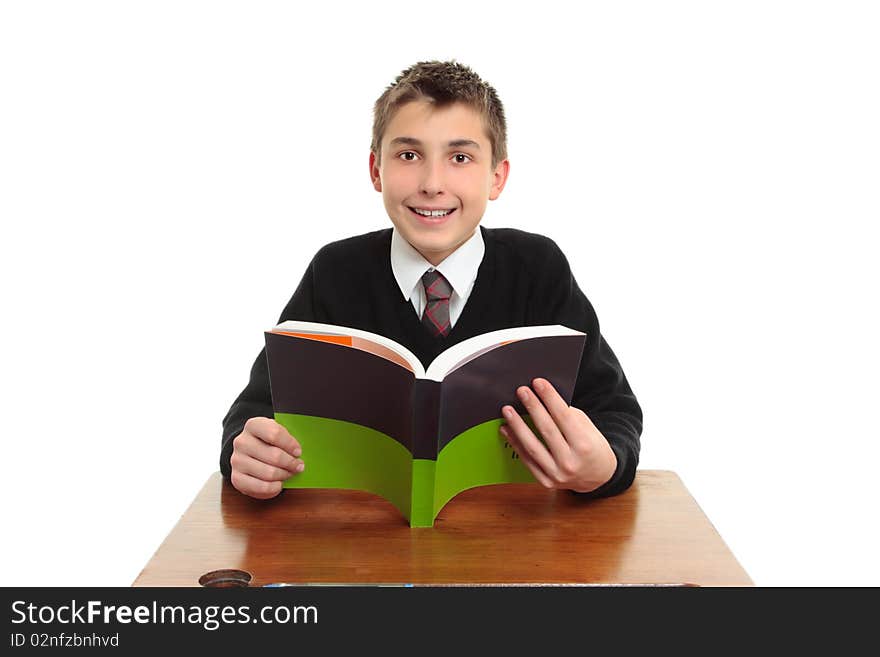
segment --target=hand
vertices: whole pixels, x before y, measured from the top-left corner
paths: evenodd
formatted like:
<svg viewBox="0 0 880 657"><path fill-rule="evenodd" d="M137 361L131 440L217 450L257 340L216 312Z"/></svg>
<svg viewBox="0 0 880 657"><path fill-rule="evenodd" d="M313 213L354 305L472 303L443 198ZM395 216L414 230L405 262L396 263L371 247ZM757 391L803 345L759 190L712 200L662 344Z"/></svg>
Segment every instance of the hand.
<svg viewBox="0 0 880 657"><path fill-rule="evenodd" d="M241 433L233 439L233 450L230 461L231 465L231 483L239 491L249 496L260 499L268 499L276 496L282 491L282 482L290 477L303 471L304 465L301 459L301 447L285 428L274 420L264 417L253 417L247 421Z"/></svg>
<svg viewBox="0 0 880 657"><path fill-rule="evenodd" d="M538 481L547 488L562 488L582 492L592 491L608 481L616 471L617 458L606 439L582 410L568 405L547 380L538 378L531 383L538 395L525 385L518 388L517 394L544 440L543 445L512 406L504 406L501 411L507 424L499 429Z"/></svg>

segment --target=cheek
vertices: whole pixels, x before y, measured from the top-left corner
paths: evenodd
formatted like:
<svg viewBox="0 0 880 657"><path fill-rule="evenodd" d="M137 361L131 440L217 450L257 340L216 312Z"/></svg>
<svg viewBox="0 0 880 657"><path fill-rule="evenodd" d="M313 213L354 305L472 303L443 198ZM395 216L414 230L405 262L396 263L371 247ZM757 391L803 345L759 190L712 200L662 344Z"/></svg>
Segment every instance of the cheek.
<svg viewBox="0 0 880 657"><path fill-rule="evenodd" d="M466 185L462 185L462 191L470 201L472 203L478 203L482 200L486 199L491 189L491 181L480 175L479 177L468 180Z"/></svg>
<svg viewBox="0 0 880 657"><path fill-rule="evenodd" d="M470 188L462 200L472 208L479 208L485 201L488 194L488 190L484 189L481 184Z"/></svg>
<svg viewBox="0 0 880 657"><path fill-rule="evenodd" d="M405 173L396 173L391 175L387 175L383 180L384 189L388 190L389 195L393 198L400 198L410 195L413 183L412 176Z"/></svg>

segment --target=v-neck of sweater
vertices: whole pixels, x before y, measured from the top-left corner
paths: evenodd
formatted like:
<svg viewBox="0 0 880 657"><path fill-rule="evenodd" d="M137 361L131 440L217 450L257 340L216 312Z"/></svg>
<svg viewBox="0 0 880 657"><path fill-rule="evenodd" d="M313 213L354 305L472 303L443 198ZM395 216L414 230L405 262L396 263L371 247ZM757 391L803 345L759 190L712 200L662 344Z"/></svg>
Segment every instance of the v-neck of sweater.
<svg viewBox="0 0 880 657"><path fill-rule="evenodd" d="M443 337L435 337L430 334L414 311L411 301L402 297L391 268L390 257L390 229L387 237L385 276L388 287L395 290L398 301L396 308L398 314L402 333L414 338L415 353L420 359L425 369L442 352L455 344L482 332L479 328L481 309L487 307L487 303L490 299L495 277L495 243L490 231L480 226L485 246L483 258L479 266L473 288L459 317L447 336Z"/></svg>

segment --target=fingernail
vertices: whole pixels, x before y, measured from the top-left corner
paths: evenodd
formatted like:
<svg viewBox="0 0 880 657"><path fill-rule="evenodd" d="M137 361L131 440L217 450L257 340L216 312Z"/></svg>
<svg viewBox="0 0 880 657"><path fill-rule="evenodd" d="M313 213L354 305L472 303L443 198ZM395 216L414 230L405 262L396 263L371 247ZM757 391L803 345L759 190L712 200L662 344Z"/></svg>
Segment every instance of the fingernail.
<svg viewBox="0 0 880 657"><path fill-rule="evenodd" d="M528 394L527 389L523 387L518 389L517 394L520 399L524 401L528 400Z"/></svg>
<svg viewBox="0 0 880 657"><path fill-rule="evenodd" d="M510 418L514 417L513 416L513 411L511 407L507 406L506 406L502 408L502 413L505 417Z"/></svg>
<svg viewBox="0 0 880 657"><path fill-rule="evenodd" d="M303 471L305 466L304 462L300 462L296 467L295 471L298 472L298 473Z"/></svg>
<svg viewBox="0 0 880 657"><path fill-rule="evenodd" d="M534 379L533 381L533 385L536 390L543 391L545 388L545 383L543 379Z"/></svg>
<svg viewBox="0 0 880 657"><path fill-rule="evenodd" d="M298 447L293 450L293 456L298 457L300 457L302 453L302 452L301 448Z"/></svg>

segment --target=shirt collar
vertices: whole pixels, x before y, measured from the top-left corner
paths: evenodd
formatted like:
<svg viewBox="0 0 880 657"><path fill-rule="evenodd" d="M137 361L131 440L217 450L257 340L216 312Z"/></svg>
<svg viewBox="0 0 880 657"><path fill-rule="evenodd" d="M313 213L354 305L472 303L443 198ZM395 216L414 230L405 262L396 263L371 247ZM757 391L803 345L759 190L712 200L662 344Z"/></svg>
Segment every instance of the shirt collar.
<svg viewBox="0 0 880 657"><path fill-rule="evenodd" d="M422 275L429 269L436 269L448 280L454 291L460 297L466 294L477 275L478 268L484 256L485 246L481 230L478 225L473 235L444 260L435 267L430 263L411 245L400 234L395 226L393 227L390 254L392 271L405 299L411 299L421 281Z"/></svg>

